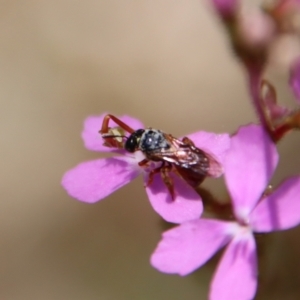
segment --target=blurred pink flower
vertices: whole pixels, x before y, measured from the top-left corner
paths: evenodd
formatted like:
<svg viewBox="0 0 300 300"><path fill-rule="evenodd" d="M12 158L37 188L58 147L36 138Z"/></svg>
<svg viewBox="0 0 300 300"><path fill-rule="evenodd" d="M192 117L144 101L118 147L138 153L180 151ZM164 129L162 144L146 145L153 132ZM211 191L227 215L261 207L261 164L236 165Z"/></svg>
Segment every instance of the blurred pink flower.
<svg viewBox="0 0 300 300"><path fill-rule="evenodd" d="M300 104L300 58L293 63L292 70L291 70L289 83L292 90L299 104Z"/></svg>
<svg viewBox="0 0 300 300"><path fill-rule="evenodd" d="M82 135L86 148L93 151L106 152L117 154L114 156L81 163L74 168L66 172L62 180L62 185L72 197L85 202L92 203L101 200L134 179L140 174L142 174L146 186L148 179L148 172L137 164L144 158L140 151L133 153L129 153L121 149L110 148L103 145L103 140L99 132L103 119L106 114L99 116L93 116L89 117L85 120ZM155 174L153 182L150 185L145 187L151 204L156 212L162 216L167 221L177 223L197 218L201 215L203 208L201 199L197 192L192 188L180 177L172 173L171 176L174 182L176 196L174 200L171 197L159 174ZM230 138L228 134L218 134L203 132L198 132L188 136L193 140L196 146L211 153L221 162L223 162L224 154L229 149ZM119 119L135 129L140 129L144 128L143 124L139 121L128 116L124 116Z"/></svg>
<svg viewBox="0 0 300 300"><path fill-rule="evenodd" d="M241 128L231 141L231 146L224 164L226 183L232 199L236 221L225 221L210 219L199 219L186 222L175 228L165 232L151 258L152 265L160 271L167 273L176 273L180 275L186 275L201 266L221 248L227 244L226 249L214 275L211 285L209 299L216 300L230 300L234 299L245 300L253 299L257 289L257 266L256 247L253 232L267 232L287 229L300 224L300 177L294 177L287 180L270 195L262 197L265 190L278 162L278 155L275 146L260 126L251 125Z"/></svg>
<svg viewBox="0 0 300 300"><path fill-rule="evenodd" d="M227 17L233 15L234 15L235 12L238 6L240 1L238 0L211 0L211 1L213 4L218 13L223 17Z"/></svg>

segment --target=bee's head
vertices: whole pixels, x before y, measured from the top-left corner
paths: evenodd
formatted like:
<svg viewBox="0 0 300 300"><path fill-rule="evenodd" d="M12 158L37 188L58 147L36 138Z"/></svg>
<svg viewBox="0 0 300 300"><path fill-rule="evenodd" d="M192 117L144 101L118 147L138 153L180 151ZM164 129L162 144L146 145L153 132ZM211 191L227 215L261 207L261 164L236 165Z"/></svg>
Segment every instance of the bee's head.
<svg viewBox="0 0 300 300"><path fill-rule="evenodd" d="M124 148L129 152L131 152L131 153L136 151L139 145L140 140L142 135L144 134L145 130L143 129L138 129L129 136L126 141L125 144Z"/></svg>

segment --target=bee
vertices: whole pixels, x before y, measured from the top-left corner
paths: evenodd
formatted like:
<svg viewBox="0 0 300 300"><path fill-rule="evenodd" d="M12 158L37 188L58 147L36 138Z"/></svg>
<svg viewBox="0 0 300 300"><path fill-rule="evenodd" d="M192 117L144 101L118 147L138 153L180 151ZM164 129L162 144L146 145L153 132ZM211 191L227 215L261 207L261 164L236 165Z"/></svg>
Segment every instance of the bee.
<svg viewBox="0 0 300 300"><path fill-rule="evenodd" d="M175 199L175 195L173 181L170 176L170 172L174 172L178 174L191 186L195 189L207 176L216 178L223 174L223 169L220 163L210 154L196 147L192 140L185 136L180 140L160 130L151 128L141 129L134 130L115 116L109 114L104 117L101 129L99 132L104 140L105 146L123 149L130 153L141 151L145 157L137 164L141 167L147 167L152 162L160 162L159 166L150 170L147 185L152 184L154 174L160 173L163 181L171 195L172 199ZM116 123L117 127L109 128L109 122L111 120ZM129 134L127 137L126 132Z"/></svg>

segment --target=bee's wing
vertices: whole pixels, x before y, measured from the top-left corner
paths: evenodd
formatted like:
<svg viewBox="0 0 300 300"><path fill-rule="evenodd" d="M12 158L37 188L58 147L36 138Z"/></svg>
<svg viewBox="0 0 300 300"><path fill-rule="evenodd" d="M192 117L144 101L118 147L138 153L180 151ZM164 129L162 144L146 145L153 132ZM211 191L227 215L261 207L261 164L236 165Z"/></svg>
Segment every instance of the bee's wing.
<svg viewBox="0 0 300 300"><path fill-rule="evenodd" d="M181 141L168 134L164 134L165 139L168 140L171 146L168 150L163 150L155 151L150 154L148 152L148 158L155 161L156 160L165 161L171 163L175 167L177 171L187 183L194 187L198 186L207 176L216 178L222 175L223 169L221 165L214 156L194 146L193 141L187 140Z"/></svg>
<svg viewBox="0 0 300 300"><path fill-rule="evenodd" d="M220 177L223 173L224 171L222 166L211 154L205 153L205 155L208 159L209 161L209 165L207 175L208 176L215 178Z"/></svg>
<svg viewBox="0 0 300 300"><path fill-rule="evenodd" d="M178 164L174 166L178 172L183 178L189 184L194 187L197 187L207 176L215 178L220 177L223 173L223 169L221 165L212 155L197 148L195 152L197 155L197 159L198 159L197 163L191 163L188 165L182 164Z"/></svg>

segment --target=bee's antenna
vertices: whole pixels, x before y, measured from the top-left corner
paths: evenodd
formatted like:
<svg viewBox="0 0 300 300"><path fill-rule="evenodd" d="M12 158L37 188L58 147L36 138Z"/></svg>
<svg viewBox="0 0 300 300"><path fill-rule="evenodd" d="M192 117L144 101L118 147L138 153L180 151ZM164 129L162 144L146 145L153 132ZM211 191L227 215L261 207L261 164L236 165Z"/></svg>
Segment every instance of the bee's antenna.
<svg viewBox="0 0 300 300"><path fill-rule="evenodd" d="M120 137L128 139L128 137L124 135L116 135L102 134L102 137L105 138L111 138Z"/></svg>

